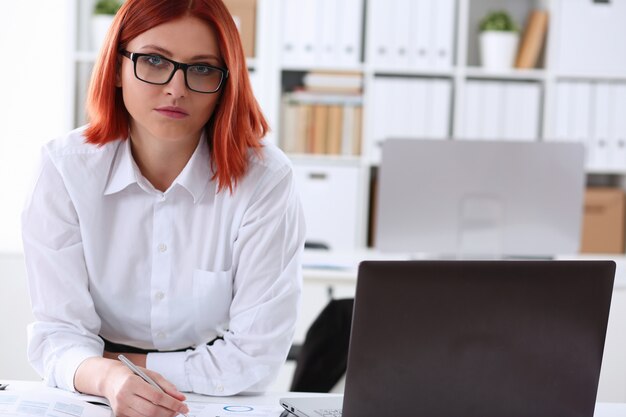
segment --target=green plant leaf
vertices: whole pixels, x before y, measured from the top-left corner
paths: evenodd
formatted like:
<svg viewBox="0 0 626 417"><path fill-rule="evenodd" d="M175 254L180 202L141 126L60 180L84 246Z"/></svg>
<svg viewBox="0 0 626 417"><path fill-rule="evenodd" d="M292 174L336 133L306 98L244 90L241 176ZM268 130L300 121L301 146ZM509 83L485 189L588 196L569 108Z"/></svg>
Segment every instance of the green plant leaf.
<svg viewBox="0 0 626 417"><path fill-rule="evenodd" d="M94 14L99 15L115 15L121 6L121 1L117 0L98 0L95 5L94 10Z"/></svg>
<svg viewBox="0 0 626 417"><path fill-rule="evenodd" d="M501 10L499 11L492 11L487 14L481 21L479 26L481 31L497 31L516 32L518 31L518 27L511 17L506 11Z"/></svg>

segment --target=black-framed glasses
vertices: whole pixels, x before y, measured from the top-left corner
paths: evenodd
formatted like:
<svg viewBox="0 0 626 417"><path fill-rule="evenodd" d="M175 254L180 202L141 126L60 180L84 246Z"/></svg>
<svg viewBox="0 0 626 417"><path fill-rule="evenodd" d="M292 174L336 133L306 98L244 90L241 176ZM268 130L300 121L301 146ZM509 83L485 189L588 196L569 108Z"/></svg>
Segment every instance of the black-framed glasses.
<svg viewBox="0 0 626 417"><path fill-rule="evenodd" d="M228 75L227 69L205 64L186 64L177 62L157 54L136 53L125 50L120 50L121 54L134 62L134 73L137 79L150 84L163 85L168 84L178 69L183 70L186 85L189 90L201 93L216 93L222 86Z"/></svg>

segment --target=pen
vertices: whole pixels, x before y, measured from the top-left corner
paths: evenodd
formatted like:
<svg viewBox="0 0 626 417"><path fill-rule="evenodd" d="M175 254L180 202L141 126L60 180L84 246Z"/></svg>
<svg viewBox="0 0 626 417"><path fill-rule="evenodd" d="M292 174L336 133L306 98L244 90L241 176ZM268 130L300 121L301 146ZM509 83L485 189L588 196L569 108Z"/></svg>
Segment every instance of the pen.
<svg viewBox="0 0 626 417"><path fill-rule="evenodd" d="M151 378L128 359L122 354L118 355L118 359L125 365L134 373L138 376L164 394L166 392ZM187 414L182 414L183 416L188 417Z"/></svg>

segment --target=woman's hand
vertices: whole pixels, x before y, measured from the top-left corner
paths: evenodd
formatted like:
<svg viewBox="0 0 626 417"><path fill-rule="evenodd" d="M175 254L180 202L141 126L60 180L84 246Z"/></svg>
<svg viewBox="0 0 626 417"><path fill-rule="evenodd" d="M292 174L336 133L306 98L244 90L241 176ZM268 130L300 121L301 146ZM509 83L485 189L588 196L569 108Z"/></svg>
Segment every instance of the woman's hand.
<svg viewBox="0 0 626 417"><path fill-rule="evenodd" d="M180 413L188 413L189 411L186 405L181 402L186 398L172 384L157 373L143 369L166 393L162 393L122 365L111 368L110 374L108 375L104 393L111 403L114 412L117 417L137 417L141 416L172 417Z"/></svg>
<svg viewBox="0 0 626 417"><path fill-rule="evenodd" d="M80 392L104 396L110 401L114 414L118 417L172 417L182 413L189 413L188 407L182 402L186 397L176 389L176 387L159 374L146 369L143 369L158 385L162 387L165 393L159 391L131 371L119 361L103 358L89 358L80 365L75 376L75 388Z"/></svg>

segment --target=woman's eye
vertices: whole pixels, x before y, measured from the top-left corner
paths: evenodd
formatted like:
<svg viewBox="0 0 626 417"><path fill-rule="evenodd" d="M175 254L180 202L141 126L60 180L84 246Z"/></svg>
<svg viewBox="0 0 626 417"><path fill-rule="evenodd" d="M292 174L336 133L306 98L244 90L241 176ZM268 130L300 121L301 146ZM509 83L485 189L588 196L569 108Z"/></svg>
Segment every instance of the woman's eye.
<svg viewBox="0 0 626 417"><path fill-rule="evenodd" d="M149 64L156 66L162 65L164 62L164 60L159 56L150 56L146 57L146 61L147 60Z"/></svg>
<svg viewBox="0 0 626 417"><path fill-rule="evenodd" d="M212 68L207 66L200 65L196 65L192 67L191 68L193 72L198 74L199 75L206 75L211 73L212 72Z"/></svg>

